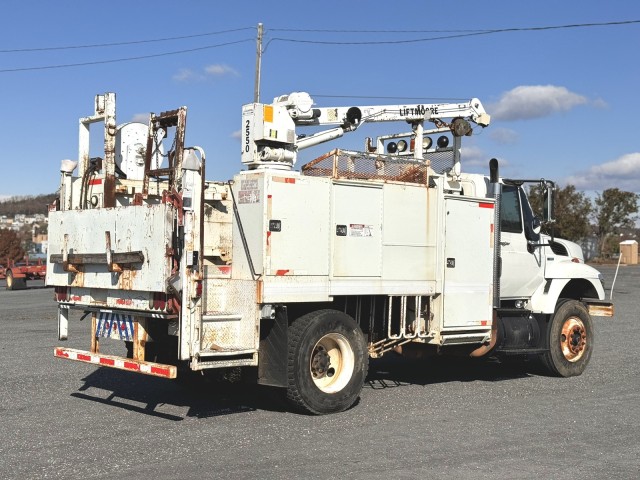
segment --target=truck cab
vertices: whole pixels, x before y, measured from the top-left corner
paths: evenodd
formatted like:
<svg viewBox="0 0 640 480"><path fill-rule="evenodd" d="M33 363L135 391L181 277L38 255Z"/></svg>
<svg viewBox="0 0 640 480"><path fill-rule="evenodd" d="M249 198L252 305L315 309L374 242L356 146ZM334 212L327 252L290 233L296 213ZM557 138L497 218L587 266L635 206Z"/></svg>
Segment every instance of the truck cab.
<svg viewBox="0 0 640 480"><path fill-rule="evenodd" d="M498 327L497 343L492 353L504 356L525 356L538 357L549 373L562 376L580 375L588 363L593 345L592 316L613 316L613 305L606 300L601 273L585 263L581 248L575 243L541 233L541 223L553 224L553 201L554 183L543 180L519 180L503 179L500 186L499 235L500 278L493 286L499 290ZM534 214L523 185L534 183L543 191L545 210L542 219Z"/></svg>

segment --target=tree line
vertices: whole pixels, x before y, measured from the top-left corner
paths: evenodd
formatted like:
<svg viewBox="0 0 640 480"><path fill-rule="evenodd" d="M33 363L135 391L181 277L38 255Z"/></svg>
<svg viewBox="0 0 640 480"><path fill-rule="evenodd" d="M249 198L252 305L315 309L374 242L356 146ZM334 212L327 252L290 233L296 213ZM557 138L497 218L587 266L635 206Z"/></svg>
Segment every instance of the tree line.
<svg viewBox="0 0 640 480"><path fill-rule="evenodd" d="M0 202L0 216L5 216L13 218L18 214L32 215L37 214L48 214L48 206L57 198L57 194L41 194L30 196L15 196ZM26 253L26 249L31 241L31 229L25 227L19 232L8 229L0 229L0 264L5 264L7 259L15 261L23 259Z"/></svg>
<svg viewBox="0 0 640 480"><path fill-rule="evenodd" d="M554 197L555 201L555 223L545 226L545 233L576 242L592 237L597 239L598 251L603 258L618 252L620 233L628 233L636 231L635 223L639 209L638 202L640 195L615 188L610 188L597 195L593 201L582 192L576 190L575 186L569 185L556 189ZM529 193L530 202L535 212L542 212L542 192L536 187L532 187Z"/></svg>
<svg viewBox="0 0 640 480"><path fill-rule="evenodd" d="M15 217L16 214L34 215L35 214L47 214L49 205L56 199L57 195L53 193L51 194L43 194L31 196L15 196L6 200L0 201L0 216Z"/></svg>

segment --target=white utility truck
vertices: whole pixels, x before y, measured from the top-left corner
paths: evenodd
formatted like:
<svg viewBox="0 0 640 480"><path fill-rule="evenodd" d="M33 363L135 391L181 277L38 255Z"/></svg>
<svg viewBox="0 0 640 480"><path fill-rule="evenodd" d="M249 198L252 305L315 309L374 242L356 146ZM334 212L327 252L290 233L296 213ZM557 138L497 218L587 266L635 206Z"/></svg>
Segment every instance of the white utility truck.
<svg viewBox="0 0 640 480"><path fill-rule="evenodd" d="M579 247L540 234L541 219L533 215L523 185L531 181L500 179L496 160L490 162L491 177L461 172L462 140L491 121L478 99L457 103L316 108L308 93L298 92L276 98L272 104L249 103L242 108L242 163L247 167L227 183L205 180L205 153L201 148L185 146L186 108L150 115L149 124L116 124L115 93L96 96L94 114L80 119L79 159L62 161L60 195L49 215L49 253L46 283L55 286L60 341L67 338L71 310L78 309L92 315L89 350L55 347L56 357L174 379L181 368L194 371L235 367L249 368L258 383L285 388L292 406L317 415L345 410L356 402L367 374L369 357L379 357L392 350L405 354L524 355L537 358L551 375L579 375L585 368L593 351L592 315L611 316L614 308L605 298L600 274L581 260L566 253ZM294 170L299 151L376 122L398 122L404 131L366 139L363 151L334 150ZM90 158L90 124L104 123L104 155ZM126 342L127 356L107 355L101 347L108 338ZM544 221L552 221L553 182L539 180L547 205Z"/></svg>

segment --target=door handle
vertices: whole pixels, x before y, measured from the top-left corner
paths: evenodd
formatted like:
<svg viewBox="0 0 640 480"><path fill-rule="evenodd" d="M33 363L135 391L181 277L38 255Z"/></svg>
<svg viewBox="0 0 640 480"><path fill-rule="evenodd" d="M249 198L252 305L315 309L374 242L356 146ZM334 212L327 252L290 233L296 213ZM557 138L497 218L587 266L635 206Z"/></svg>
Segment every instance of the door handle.
<svg viewBox="0 0 640 480"><path fill-rule="evenodd" d="M500 245L503 246L510 245L510 242L502 241L501 240Z"/></svg>

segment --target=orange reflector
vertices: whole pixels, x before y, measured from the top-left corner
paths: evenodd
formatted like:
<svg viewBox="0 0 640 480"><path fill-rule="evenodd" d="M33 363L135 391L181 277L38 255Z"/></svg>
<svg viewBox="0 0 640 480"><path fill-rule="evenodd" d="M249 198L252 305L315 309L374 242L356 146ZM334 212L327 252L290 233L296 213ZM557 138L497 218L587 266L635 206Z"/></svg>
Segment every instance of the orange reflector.
<svg viewBox="0 0 640 480"><path fill-rule="evenodd" d="M264 122L267 122L272 123L273 121L273 106L268 105L264 105L263 110L263 118Z"/></svg>

